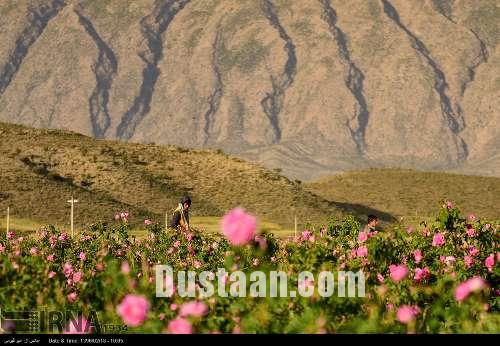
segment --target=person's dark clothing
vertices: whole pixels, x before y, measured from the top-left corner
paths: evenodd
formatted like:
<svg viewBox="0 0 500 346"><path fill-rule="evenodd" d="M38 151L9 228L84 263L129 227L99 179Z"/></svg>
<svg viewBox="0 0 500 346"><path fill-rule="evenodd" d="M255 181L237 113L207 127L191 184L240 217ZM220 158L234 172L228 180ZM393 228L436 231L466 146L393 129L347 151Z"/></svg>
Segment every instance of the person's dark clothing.
<svg viewBox="0 0 500 346"><path fill-rule="evenodd" d="M184 223L185 222L188 226L189 224L189 212L187 211L182 211L182 209L181 208L177 208L174 212L170 223L170 227L176 229ZM184 222L182 220L182 214L184 214Z"/></svg>

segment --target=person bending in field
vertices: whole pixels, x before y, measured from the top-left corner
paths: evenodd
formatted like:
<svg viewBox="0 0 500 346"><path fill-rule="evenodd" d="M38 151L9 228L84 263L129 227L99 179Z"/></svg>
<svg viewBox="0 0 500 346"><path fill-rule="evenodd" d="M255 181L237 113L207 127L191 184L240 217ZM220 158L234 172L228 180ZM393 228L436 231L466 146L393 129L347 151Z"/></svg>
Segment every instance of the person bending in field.
<svg viewBox="0 0 500 346"><path fill-rule="evenodd" d="M379 220L377 216L373 215L368 215L367 224L364 229L364 231L368 234L375 234L377 233L376 226L378 226L379 222Z"/></svg>
<svg viewBox="0 0 500 346"><path fill-rule="evenodd" d="M179 229L186 231L190 230L189 229L189 209L191 205L191 200L189 196L185 195L181 200L177 208L174 210L170 224L170 228Z"/></svg>

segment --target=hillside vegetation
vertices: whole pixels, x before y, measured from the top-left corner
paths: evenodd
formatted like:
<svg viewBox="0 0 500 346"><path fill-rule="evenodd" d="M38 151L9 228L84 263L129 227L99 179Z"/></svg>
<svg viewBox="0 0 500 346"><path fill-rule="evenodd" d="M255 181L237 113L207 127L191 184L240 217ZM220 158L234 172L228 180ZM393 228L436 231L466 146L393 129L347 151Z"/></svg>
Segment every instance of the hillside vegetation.
<svg viewBox="0 0 500 346"><path fill-rule="evenodd" d="M299 182L293 182L277 173L236 158L232 158L221 152L206 150L201 151L184 149L179 147L136 144L113 141L96 140L82 135L58 130L41 130L0 123L0 207L3 215L8 205L11 209L11 217L64 225L69 223L69 205L67 201L72 195L80 201L76 205L76 219L78 226L101 220L111 220L115 212L127 210L131 213L133 222L142 222L146 216L163 223L165 213L173 210L184 193L189 193L193 200L192 216L221 216L226 210L240 205L263 219L291 227L296 214L301 223L323 220L332 215L339 215L350 210L346 206L331 203L304 190Z"/></svg>
<svg viewBox="0 0 500 346"><path fill-rule="evenodd" d="M484 177L432 172L425 172L397 169L373 169L363 171L347 172L317 180L306 185L308 190L330 200L334 200L339 203L346 202L367 205L396 217L412 218L427 217L435 214L440 207L439 201L451 200L465 213L478 213L488 218L500 219L500 178Z"/></svg>

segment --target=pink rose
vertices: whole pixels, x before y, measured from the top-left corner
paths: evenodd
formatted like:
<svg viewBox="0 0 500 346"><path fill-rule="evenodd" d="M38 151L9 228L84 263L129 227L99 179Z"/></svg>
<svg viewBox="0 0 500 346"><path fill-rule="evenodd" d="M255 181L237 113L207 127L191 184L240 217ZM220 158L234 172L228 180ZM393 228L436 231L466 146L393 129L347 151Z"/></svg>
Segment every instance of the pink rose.
<svg viewBox="0 0 500 346"><path fill-rule="evenodd" d="M48 274L48 278L50 279L54 277L56 274L56 272L52 271L51 270Z"/></svg>
<svg viewBox="0 0 500 346"><path fill-rule="evenodd" d="M413 253L415 261L416 264L420 263L423 258L421 251L421 250L418 249L413 252Z"/></svg>
<svg viewBox="0 0 500 346"><path fill-rule="evenodd" d="M192 326L190 322L184 318L179 317L175 319L170 321L168 325L168 331L173 334L192 334Z"/></svg>
<svg viewBox="0 0 500 346"><path fill-rule="evenodd" d="M418 282L419 282L423 280L428 280L430 277L430 272L429 268L426 267L422 269L420 268L415 268L415 273L414 280Z"/></svg>
<svg viewBox="0 0 500 346"><path fill-rule="evenodd" d="M59 241L64 241L68 239L69 237L66 233L62 233L58 238Z"/></svg>
<svg viewBox="0 0 500 346"><path fill-rule="evenodd" d="M121 212L120 215L121 220L125 222L127 222L129 218L129 213L127 212Z"/></svg>
<svg viewBox="0 0 500 346"><path fill-rule="evenodd" d="M399 307L396 314L397 316L398 321L404 324L407 324L414 320L415 318L418 314L420 309L417 307L413 307L406 305L402 305L404 306Z"/></svg>
<svg viewBox="0 0 500 346"><path fill-rule="evenodd" d="M366 257L368 254L368 250L366 246L363 246L358 248L356 253L357 255L357 257Z"/></svg>
<svg viewBox="0 0 500 346"><path fill-rule="evenodd" d="M47 256L46 260L50 262L52 262L54 260L54 256L55 255L51 254Z"/></svg>
<svg viewBox="0 0 500 346"><path fill-rule="evenodd" d="M70 303L72 303L76 301L77 297L77 293L73 292L69 294L68 294L67 298Z"/></svg>
<svg viewBox="0 0 500 346"><path fill-rule="evenodd" d="M11 240L12 239L14 238L16 234L15 233L14 231L8 231L7 234L7 239Z"/></svg>
<svg viewBox="0 0 500 346"><path fill-rule="evenodd" d="M474 228L468 228L466 231L466 232L469 238L470 237L475 237L476 233Z"/></svg>
<svg viewBox="0 0 500 346"><path fill-rule="evenodd" d="M38 249L37 247L32 247L30 250L30 254L33 255L37 255L39 250Z"/></svg>
<svg viewBox="0 0 500 346"><path fill-rule="evenodd" d="M476 247L472 246L470 247L469 248L469 255L472 256L476 256L479 252L479 251Z"/></svg>
<svg viewBox="0 0 500 346"><path fill-rule="evenodd" d="M150 221L152 220L146 219L144 221L145 226L146 224L147 226L152 224L154 222Z"/></svg>
<svg viewBox="0 0 500 346"><path fill-rule="evenodd" d="M257 224L256 218L248 214L241 208L236 208L225 214L221 222L221 226L223 233L233 245L244 245L254 238L255 233Z"/></svg>
<svg viewBox="0 0 500 346"><path fill-rule="evenodd" d="M301 236L301 240L305 241L309 241L314 242L314 236L312 232L308 230L306 230L302 232Z"/></svg>
<svg viewBox="0 0 500 346"><path fill-rule="evenodd" d="M358 241L361 243L365 242L368 238L367 232L365 232L363 231L359 233L358 237Z"/></svg>
<svg viewBox="0 0 500 346"><path fill-rule="evenodd" d="M192 316L196 317L200 317L204 315L208 312L208 308L207 307L203 302L192 301L190 302L184 303L181 307L179 316L183 317Z"/></svg>
<svg viewBox="0 0 500 346"><path fill-rule="evenodd" d="M128 262L127 261L123 261L121 265L121 272L126 275L130 273L130 267Z"/></svg>
<svg viewBox="0 0 500 346"><path fill-rule="evenodd" d="M457 286L454 293L455 299L456 300L460 302L466 299L470 294L470 293L478 291L483 289L487 286L485 280L480 277L476 276L462 283Z"/></svg>
<svg viewBox="0 0 500 346"><path fill-rule="evenodd" d="M176 311L178 306L176 305L178 304L172 303L170 306L170 310L172 311Z"/></svg>
<svg viewBox="0 0 500 346"><path fill-rule="evenodd" d="M63 268L63 272L64 274L67 278L71 276L73 272L73 268L71 264L69 263L65 263Z"/></svg>
<svg viewBox="0 0 500 346"><path fill-rule="evenodd" d="M456 258L453 256L446 256L444 259L444 263L449 266L456 262Z"/></svg>
<svg viewBox="0 0 500 346"><path fill-rule="evenodd" d="M1 242L0 244L0 253L3 253L5 251L5 247Z"/></svg>
<svg viewBox="0 0 500 346"><path fill-rule="evenodd" d="M406 230L407 233L410 234L414 231L413 227L412 226L408 226Z"/></svg>
<svg viewBox="0 0 500 346"><path fill-rule="evenodd" d="M464 261L466 268L470 268L473 265L474 261L473 257L471 256L465 255L464 257Z"/></svg>
<svg viewBox="0 0 500 346"><path fill-rule="evenodd" d="M128 294L117 307L117 312L121 317L124 323L129 326L134 327L140 326L146 319L149 308L149 303L145 297L137 295L132 294Z"/></svg>
<svg viewBox="0 0 500 346"><path fill-rule="evenodd" d="M434 235L432 243L432 246L436 247L440 247L440 246L444 245L445 241L444 235L442 233L438 233Z"/></svg>
<svg viewBox="0 0 500 346"><path fill-rule="evenodd" d="M378 273L377 276L377 280L381 283L383 283L385 280L382 274Z"/></svg>
<svg viewBox="0 0 500 346"><path fill-rule="evenodd" d="M390 265L389 268L390 272L390 276L393 281L398 282L404 279L408 274L408 270L406 266L404 265Z"/></svg>
<svg viewBox="0 0 500 346"><path fill-rule="evenodd" d="M469 214L468 219L472 222L476 220L476 218L475 214L471 214L473 213Z"/></svg>
<svg viewBox="0 0 500 346"><path fill-rule="evenodd" d="M86 260L86 256L85 252L80 252L79 257L81 261L85 261Z"/></svg>
<svg viewBox="0 0 500 346"><path fill-rule="evenodd" d="M75 272L73 275L73 282L76 283L80 282L82 277L82 273L80 272Z"/></svg>
<svg viewBox="0 0 500 346"><path fill-rule="evenodd" d="M492 272L495 261L494 256L492 253L491 255L486 258L484 263L486 268L487 268L489 272Z"/></svg>
<svg viewBox="0 0 500 346"><path fill-rule="evenodd" d="M452 202L450 201L446 201L446 205L447 209L452 209L454 206Z"/></svg>

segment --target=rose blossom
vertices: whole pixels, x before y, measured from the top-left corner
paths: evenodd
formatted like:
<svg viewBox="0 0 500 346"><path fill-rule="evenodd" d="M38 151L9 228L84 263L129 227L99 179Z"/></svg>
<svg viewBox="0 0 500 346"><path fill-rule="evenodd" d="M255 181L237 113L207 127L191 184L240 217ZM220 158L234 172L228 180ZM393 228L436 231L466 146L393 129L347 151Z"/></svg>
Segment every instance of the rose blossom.
<svg viewBox="0 0 500 346"><path fill-rule="evenodd" d="M77 293L73 292L69 294L68 294L67 298L70 303L72 303L76 301L77 297Z"/></svg>
<svg viewBox="0 0 500 346"><path fill-rule="evenodd" d="M404 265L390 265L389 268L390 272L390 276L393 281L398 282L404 279L408 274L408 270L406 266Z"/></svg>
<svg viewBox="0 0 500 346"><path fill-rule="evenodd" d="M368 250L366 246L363 246L358 248L356 253L357 257L366 257L368 254Z"/></svg>
<svg viewBox="0 0 500 346"><path fill-rule="evenodd" d="M420 263L423 258L421 251L421 250L418 249L413 252L413 253L415 261L416 264Z"/></svg>
<svg viewBox="0 0 500 346"><path fill-rule="evenodd" d="M257 225L256 218L251 215L247 214L242 208L235 208L227 213L221 220L221 227L223 231L223 234L227 237L231 244L239 246L240 245L244 245L254 238L255 233Z"/></svg>
<svg viewBox="0 0 500 346"><path fill-rule="evenodd" d="M192 334L192 326L190 322L184 318L179 317L175 319L170 321L168 325L168 331L173 334Z"/></svg>
<svg viewBox="0 0 500 346"><path fill-rule="evenodd" d="M479 251L476 247L472 246L470 247L469 248L469 255L472 256L476 256L479 252Z"/></svg>
<svg viewBox="0 0 500 346"><path fill-rule="evenodd" d="M495 261L494 256L492 253L491 255L486 258L484 263L486 268L487 268L489 272L492 272Z"/></svg>
<svg viewBox="0 0 500 346"><path fill-rule="evenodd" d="M192 301L190 302L184 303L181 307L179 315L182 317L192 316L196 317L200 317L204 315L208 312L208 308L207 307L203 302Z"/></svg>
<svg viewBox="0 0 500 346"><path fill-rule="evenodd" d="M470 237L475 237L476 235L475 229L473 228L467 228L466 232L469 238Z"/></svg>
<svg viewBox="0 0 500 346"><path fill-rule="evenodd" d="M415 268L415 273L414 280L418 282L419 282L423 280L428 280L430 277L430 272L429 268L426 267L422 269L420 268Z"/></svg>
<svg viewBox="0 0 500 346"><path fill-rule="evenodd" d="M128 294L117 307L117 312L121 317L124 323L129 326L134 327L140 326L146 319L149 308L149 303L145 297L138 295Z"/></svg>
<svg viewBox="0 0 500 346"><path fill-rule="evenodd" d="M455 300L459 301L460 302L466 299L470 294L470 293L478 291L483 289L487 286L485 280L480 277L476 276L458 285L455 290L454 294Z"/></svg>
<svg viewBox="0 0 500 346"><path fill-rule="evenodd" d="M432 246L436 247L440 247L440 246L444 245L445 241L444 235L442 233L438 233L434 235L432 243Z"/></svg>
<svg viewBox="0 0 500 346"><path fill-rule="evenodd" d="M398 321L404 324L407 324L414 320L417 315L419 312L419 308L417 307L413 307L406 305L402 305L402 306L398 308L397 313L396 313Z"/></svg>
<svg viewBox="0 0 500 346"><path fill-rule="evenodd" d="M473 257L468 255L465 255L464 257L464 261L466 268L470 268L473 265L474 261Z"/></svg>
<svg viewBox="0 0 500 346"><path fill-rule="evenodd" d="M68 278L71 274L72 276L73 270L73 268L71 264L69 263L65 263L63 269L63 271L64 275Z"/></svg>
<svg viewBox="0 0 500 346"><path fill-rule="evenodd" d="M123 261L121 264L121 272L126 275L130 273L130 267L128 262L127 261Z"/></svg>
<svg viewBox="0 0 500 346"><path fill-rule="evenodd" d="M358 241L361 243L365 242L368 238L367 232L365 232L363 231L359 233L358 237Z"/></svg>

